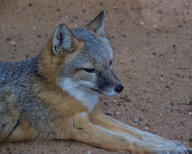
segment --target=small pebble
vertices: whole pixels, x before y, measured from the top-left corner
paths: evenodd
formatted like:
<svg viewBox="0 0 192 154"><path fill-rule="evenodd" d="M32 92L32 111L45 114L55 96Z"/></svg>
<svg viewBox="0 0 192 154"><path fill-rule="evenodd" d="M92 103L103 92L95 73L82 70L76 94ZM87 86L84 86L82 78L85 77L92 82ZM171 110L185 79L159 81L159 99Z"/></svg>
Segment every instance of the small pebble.
<svg viewBox="0 0 192 154"><path fill-rule="evenodd" d="M14 41L10 41L11 46L12 45L16 45L16 44Z"/></svg>
<svg viewBox="0 0 192 154"><path fill-rule="evenodd" d="M120 35L125 38L128 36L125 34Z"/></svg>
<svg viewBox="0 0 192 154"><path fill-rule="evenodd" d="M88 154L92 154L92 151L88 151Z"/></svg>
<svg viewBox="0 0 192 154"><path fill-rule="evenodd" d="M104 114L107 114L105 115L112 116L112 114L110 111Z"/></svg>
<svg viewBox="0 0 192 154"><path fill-rule="evenodd" d="M27 55L26 53L25 58L28 59L29 57L28 53Z"/></svg>
<svg viewBox="0 0 192 154"><path fill-rule="evenodd" d="M183 105L187 103L184 101L179 102L180 105Z"/></svg>
<svg viewBox="0 0 192 154"><path fill-rule="evenodd" d="M175 84L170 81L168 81L165 87L168 88L169 88L173 85Z"/></svg>
<svg viewBox="0 0 192 154"><path fill-rule="evenodd" d="M122 60L119 61L121 62L119 63L124 64L124 61Z"/></svg>
<svg viewBox="0 0 192 154"><path fill-rule="evenodd" d="M189 138L189 142L192 143L192 138Z"/></svg>
<svg viewBox="0 0 192 154"><path fill-rule="evenodd" d="M32 27L33 31L36 31L36 27L34 26Z"/></svg>
<svg viewBox="0 0 192 154"><path fill-rule="evenodd" d="M153 25L154 28L157 28L157 25Z"/></svg>
<svg viewBox="0 0 192 154"><path fill-rule="evenodd" d="M167 84L165 87L166 88L170 88Z"/></svg>
<svg viewBox="0 0 192 154"><path fill-rule="evenodd" d="M6 40L7 41L11 41L11 38L8 37Z"/></svg>
<svg viewBox="0 0 192 154"><path fill-rule="evenodd" d="M142 21L139 22L140 25L144 25L144 22Z"/></svg>
<svg viewBox="0 0 192 154"><path fill-rule="evenodd" d="M139 121L139 119L140 118L136 117L134 118L133 119L133 120L135 123Z"/></svg>
<svg viewBox="0 0 192 154"><path fill-rule="evenodd" d="M59 8L57 8L56 11L59 12L62 10Z"/></svg>
<svg viewBox="0 0 192 154"><path fill-rule="evenodd" d="M192 100L190 100L188 104L189 105L191 105L192 107Z"/></svg>
<svg viewBox="0 0 192 154"><path fill-rule="evenodd" d="M102 6L104 5L103 2L100 2L99 5Z"/></svg>
<svg viewBox="0 0 192 154"><path fill-rule="evenodd" d="M114 100L111 101L114 103L118 102L114 99Z"/></svg>

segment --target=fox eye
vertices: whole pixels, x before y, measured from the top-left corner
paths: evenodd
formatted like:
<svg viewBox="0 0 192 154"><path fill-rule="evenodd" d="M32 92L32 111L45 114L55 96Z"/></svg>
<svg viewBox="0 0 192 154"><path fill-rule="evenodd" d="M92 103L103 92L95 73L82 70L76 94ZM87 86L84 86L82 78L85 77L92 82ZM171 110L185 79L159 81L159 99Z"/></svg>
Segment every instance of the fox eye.
<svg viewBox="0 0 192 154"><path fill-rule="evenodd" d="M87 68L82 69L86 72L91 73L95 72L95 69Z"/></svg>
<svg viewBox="0 0 192 154"><path fill-rule="evenodd" d="M110 60L109 63L110 67L112 64L112 60Z"/></svg>

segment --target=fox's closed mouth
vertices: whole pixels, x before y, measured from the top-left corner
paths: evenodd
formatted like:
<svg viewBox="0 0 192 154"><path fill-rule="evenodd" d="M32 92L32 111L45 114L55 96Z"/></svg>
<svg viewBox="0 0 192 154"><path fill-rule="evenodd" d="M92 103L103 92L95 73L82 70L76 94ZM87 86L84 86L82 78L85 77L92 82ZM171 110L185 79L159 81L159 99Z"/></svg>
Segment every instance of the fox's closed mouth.
<svg viewBox="0 0 192 154"><path fill-rule="evenodd" d="M91 89L93 91L97 92L101 94L103 93L97 89L93 88L88 88Z"/></svg>

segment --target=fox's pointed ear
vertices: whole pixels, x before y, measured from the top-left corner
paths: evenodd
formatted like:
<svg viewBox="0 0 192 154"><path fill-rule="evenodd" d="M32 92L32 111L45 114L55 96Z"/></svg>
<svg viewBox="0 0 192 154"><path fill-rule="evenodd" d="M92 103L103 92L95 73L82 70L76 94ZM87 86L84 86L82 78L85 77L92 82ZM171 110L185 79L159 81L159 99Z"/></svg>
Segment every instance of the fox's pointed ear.
<svg viewBox="0 0 192 154"><path fill-rule="evenodd" d="M99 35L104 35L104 24L105 20L106 12L105 10L101 11L87 26L88 28L89 29L95 32L96 33L101 34Z"/></svg>
<svg viewBox="0 0 192 154"><path fill-rule="evenodd" d="M63 50L70 51L75 51L79 45L80 43L75 37L67 26L63 24L62 24L58 26L57 27L53 37L52 44L54 54L59 55L60 55Z"/></svg>

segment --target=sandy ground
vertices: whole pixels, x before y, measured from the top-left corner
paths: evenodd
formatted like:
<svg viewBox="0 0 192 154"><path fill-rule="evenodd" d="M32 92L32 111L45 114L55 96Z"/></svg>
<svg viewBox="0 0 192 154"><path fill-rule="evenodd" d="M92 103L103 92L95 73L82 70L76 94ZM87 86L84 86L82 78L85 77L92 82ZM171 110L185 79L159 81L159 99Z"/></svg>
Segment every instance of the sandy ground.
<svg viewBox="0 0 192 154"><path fill-rule="evenodd" d="M125 0L58 0L1 0L0 5L0 61L17 61L31 57L35 55L44 48L45 44L59 23L65 23L71 28L88 23L97 13L104 9L108 10L108 18L105 29L107 36L110 40L114 49L115 55L115 69L125 88L123 93L120 96L112 98L102 97L100 103L105 113L109 114L122 121L140 129L155 133L166 138L177 140L192 148L192 47L192 0ZM6 143L0 145L0 154L22 154L50 154L54 153L61 154L116 154L119 152L111 152L92 147L81 143L66 141L35 141L37 142L15 143Z"/></svg>

